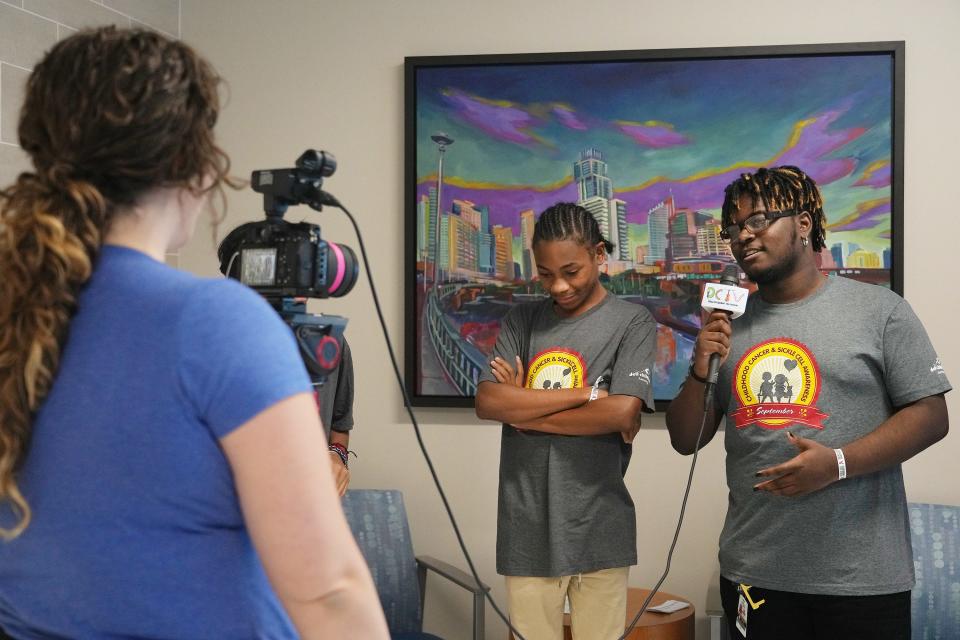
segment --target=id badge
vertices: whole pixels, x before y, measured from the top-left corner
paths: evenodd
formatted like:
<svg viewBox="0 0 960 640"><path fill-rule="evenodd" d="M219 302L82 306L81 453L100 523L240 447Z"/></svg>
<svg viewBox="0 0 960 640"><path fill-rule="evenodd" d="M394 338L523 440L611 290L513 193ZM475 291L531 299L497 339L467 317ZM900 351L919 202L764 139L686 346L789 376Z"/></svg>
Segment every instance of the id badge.
<svg viewBox="0 0 960 640"><path fill-rule="evenodd" d="M742 591L738 588L739 596L737 610L736 627L743 637L747 638L747 620L749 607L745 596Z"/></svg>

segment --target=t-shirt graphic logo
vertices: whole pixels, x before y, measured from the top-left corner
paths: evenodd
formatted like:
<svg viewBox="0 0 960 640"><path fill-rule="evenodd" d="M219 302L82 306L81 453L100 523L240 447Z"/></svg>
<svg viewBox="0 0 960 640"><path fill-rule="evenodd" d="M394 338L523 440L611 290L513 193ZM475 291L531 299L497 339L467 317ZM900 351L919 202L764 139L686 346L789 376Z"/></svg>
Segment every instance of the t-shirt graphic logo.
<svg viewBox="0 0 960 640"><path fill-rule="evenodd" d="M740 408L730 413L736 427L740 429L755 424L765 429L778 430L797 423L819 429L823 428L822 421L829 416L815 406L820 390L821 378L817 362L805 345L792 339L780 337L757 344L746 351L734 370L733 389L735 397L739 400Z"/></svg>
<svg viewBox="0 0 960 640"><path fill-rule="evenodd" d="M559 389L582 388L586 373L586 368L583 356L575 351L559 347L550 347L537 354L531 361L527 369L526 387L533 389Z"/></svg>

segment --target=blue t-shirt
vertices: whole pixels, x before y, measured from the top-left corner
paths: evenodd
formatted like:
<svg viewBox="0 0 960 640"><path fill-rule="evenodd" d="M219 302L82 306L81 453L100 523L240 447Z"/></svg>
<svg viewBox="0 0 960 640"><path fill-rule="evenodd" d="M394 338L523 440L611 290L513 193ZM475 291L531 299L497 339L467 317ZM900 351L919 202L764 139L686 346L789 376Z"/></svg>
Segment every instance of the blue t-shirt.
<svg viewBox="0 0 960 640"><path fill-rule="evenodd" d="M0 544L0 626L15 638L144 638L291 638L297 635L269 584L245 528L230 468L218 440L280 400L312 389L291 332L265 300L235 281L202 279L171 268L135 250L106 245L98 259L93 276L80 295L53 387L35 418L31 444L17 481L33 512L33 520L21 537ZM3 526L14 524L8 505L0 509Z"/></svg>

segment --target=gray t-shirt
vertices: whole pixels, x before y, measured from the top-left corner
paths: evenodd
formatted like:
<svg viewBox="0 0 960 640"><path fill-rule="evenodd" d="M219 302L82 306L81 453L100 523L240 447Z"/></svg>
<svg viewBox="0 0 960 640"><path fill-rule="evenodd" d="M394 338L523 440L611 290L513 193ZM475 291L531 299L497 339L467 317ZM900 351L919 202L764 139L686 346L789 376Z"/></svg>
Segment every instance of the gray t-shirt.
<svg viewBox="0 0 960 640"><path fill-rule="evenodd" d="M722 575L735 582L792 592L840 595L875 595L911 590L914 580L906 501L900 464L872 474L846 479L803 497L784 497L753 491L757 471L793 458L799 451L787 441L786 431L836 449L872 432L901 406L951 389L924 329L905 300L886 289L840 277L828 279L813 295L794 303L773 305L753 295L743 316L733 321L732 351L720 371L716 400L726 415L725 443L729 504L719 552Z"/></svg>
<svg viewBox="0 0 960 640"><path fill-rule="evenodd" d="M320 416L328 441L330 436L331 429L340 432L347 432L352 430L354 422L353 415L354 383L353 361L349 345L344 336L341 345L341 357L339 365L328 377L324 385L318 389L318 399L320 407Z"/></svg>
<svg viewBox="0 0 960 640"><path fill-rule="evenodd" d="M501 575L553 577L636 564L635 510L623 480L632 450L619 433L596 436L564 436L522 431L504 424L502 432L498 510L497 569ZM639 397L648 409L653 407L651 380L656 340L656 326L648 310L608 294L601 303L576 318L557 317L551 299L518 305L504 317L494 353L512 363L516 355L527 356L526 387L538 389L593 387L598 377L605 377L599 386L611 393ZM489 370L479 380L497 382Z"/></svg>

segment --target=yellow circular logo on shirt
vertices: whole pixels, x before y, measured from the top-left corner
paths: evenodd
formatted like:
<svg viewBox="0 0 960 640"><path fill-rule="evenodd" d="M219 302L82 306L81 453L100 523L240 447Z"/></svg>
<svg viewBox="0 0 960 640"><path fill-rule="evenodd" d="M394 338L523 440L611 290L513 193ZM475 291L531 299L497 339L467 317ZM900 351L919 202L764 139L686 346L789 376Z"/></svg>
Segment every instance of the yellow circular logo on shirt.
<svg viewBox="0 0 960 640"><path fill-rule="evenodd" d="M552 347L537 354L529 364L525 383L527 388L536 389L559 389L582 388L586 372L586 368L583 356L575 351L556 347Z"/></svg>
<svg viewBox="0 0 960 640"><path fill-rule="evenodd" d="M735 396L739 401L740 407L730 415L738 429L754 424L769 429L780 429L789 424L800 423L822 429L822 419L828 417L814 406L820 392L821 378L817 363L807 347L798 341L782 337L766 341L749 349L736 365L733 383Z"/></svg>

